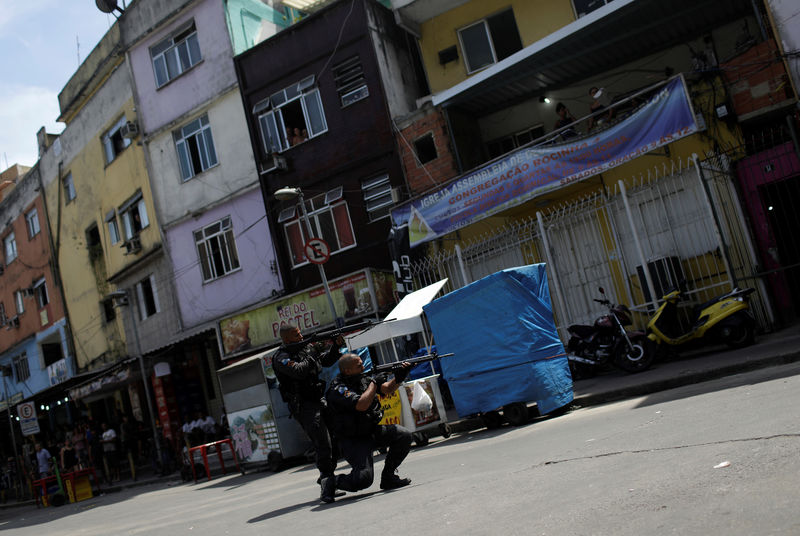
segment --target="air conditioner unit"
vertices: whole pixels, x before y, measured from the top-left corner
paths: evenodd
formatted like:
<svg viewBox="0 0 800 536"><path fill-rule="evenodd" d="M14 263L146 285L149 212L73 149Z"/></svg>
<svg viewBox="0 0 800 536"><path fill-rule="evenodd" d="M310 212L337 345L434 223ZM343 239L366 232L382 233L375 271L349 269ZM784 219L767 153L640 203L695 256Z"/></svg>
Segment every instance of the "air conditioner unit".
<svg viewBox="0 0 800 536"><path fill-rule="evenodd" d="M128 139L132 139L139 135L139 131L138 124L135 122L129 121L120 127L120 135L124 138Z"/></svg>
<svg viewBox="0 0 800 536"><path fill-rule="evenodd" d="M6 325L6 329L9 330L12 328L19 328L20 324L19 318L16 314L15 316L8 319Z"/></svg>
<svg viewBox="0 0 800 536"><path fill-rule="evenodd" d="M126 250L126 255L136 253L141 250L141 242L139 236L134 236L125 242L124 246Z"/></svg>
<svg viewBox="0 0 800 536"><path fill-rule="evenodd" d="M288 169L288 165L286 159L282 156L272 153L267 156L266 161L262 162L261 167L260 174L265 174L277 171L285 171Z"/></svg>

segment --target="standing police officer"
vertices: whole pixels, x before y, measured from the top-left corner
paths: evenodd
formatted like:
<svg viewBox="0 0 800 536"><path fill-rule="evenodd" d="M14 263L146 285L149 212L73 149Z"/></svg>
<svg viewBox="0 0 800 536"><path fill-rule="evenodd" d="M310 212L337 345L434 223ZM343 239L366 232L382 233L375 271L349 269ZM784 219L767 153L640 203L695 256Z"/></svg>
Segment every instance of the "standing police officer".
<svg viewBox="0 0 800 536"><path fill-rule="evenodd" d="M333 344L325 354L303 343L303 337L298 327L284 324L280 329L280 334L283 344L272 358L272 366L279 383L280 392L292 415L298 421L313 443L316 453L316 464L320 473L321 497L322 502L334 502L335 483L334 472L337 462L333 457L331 438L323 414L325 409L324 392L324 382L318 378L322 368L333 365L340 356L339 349L344 342L341 336L337 337Z"/></svg>
<svg viewBox="0 0 800 536"><path fill-rule="evenodd" d="M410 484L411 480L407 478L400 478L395 472L409 452L412 439L412 433L400 425L379 425L383 412L377 396L379 392L385 395L393 393L410 372L411 365L405 362L389 382L385 373L371 377L363 376L363 362L357 354L347 353L339 359L340 372L331 383L326 395L330 407L334 413L333 427L344 457L353 469L348 475L339 475L336 479L336 487L346 491L357 491L369 487L374 480L373 451L377 446L389 446L379 487L386 490L398 488Z"/></svg>

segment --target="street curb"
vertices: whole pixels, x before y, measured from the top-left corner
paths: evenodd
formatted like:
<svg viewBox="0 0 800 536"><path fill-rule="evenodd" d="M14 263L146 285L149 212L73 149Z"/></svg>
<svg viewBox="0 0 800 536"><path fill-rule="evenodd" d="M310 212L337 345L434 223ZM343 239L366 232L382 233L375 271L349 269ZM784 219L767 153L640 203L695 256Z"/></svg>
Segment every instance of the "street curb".
<svg viewBox="0 0 800 536"><path fill-rule="evenodd" d="M800 350L781 354L702 370L694 371L684 374L623 387L613 388L606 391L576 395L572 402L564 408L568 410L588 407L647 395L675 388L704 382L740 373L792 363L800 361ZM461 434L480 429L485 427L480 417L471 417L448 423L452 434ZM642 372L640 377L646 376L647 372Z"/></svg>
<svg viewBox="0 0 800 536"><path fill-rule="evenodd" d="M624 399L642 396L666 390L704 382L736 374L800 361L800 350L745 362L741 362L706 370L696 371L686 374L603 392L586 394L578 396L572 401L571 405L581 407L593 406Z"/></svg>

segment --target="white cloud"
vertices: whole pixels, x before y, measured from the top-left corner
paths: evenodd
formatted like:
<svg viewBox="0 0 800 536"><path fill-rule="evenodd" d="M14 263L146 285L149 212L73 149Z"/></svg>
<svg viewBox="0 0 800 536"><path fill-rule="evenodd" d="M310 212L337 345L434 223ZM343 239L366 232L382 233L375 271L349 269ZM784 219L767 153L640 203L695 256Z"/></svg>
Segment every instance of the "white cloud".
<svg viewBox="0 0 800 536"><path fill-rule="evenodd" d="M31 166L38 160L36 133L43 125L48 133L60 133L63 129L63 125L55 121L60 112L56 92L45 88L3 83L0 86L0 154L0 168L6 169L6 159L9 165L18 164Z"/></svg>

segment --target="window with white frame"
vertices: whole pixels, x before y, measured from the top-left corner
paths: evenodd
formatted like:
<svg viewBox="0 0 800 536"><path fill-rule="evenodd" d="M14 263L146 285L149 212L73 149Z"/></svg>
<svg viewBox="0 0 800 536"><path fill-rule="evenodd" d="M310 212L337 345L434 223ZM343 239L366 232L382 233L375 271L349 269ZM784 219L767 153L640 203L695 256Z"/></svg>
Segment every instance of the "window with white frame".
<svg viewBox="0 0 800 536"><path fill-rule="evenodd" d="M109 235L109 239L111 244L117 244L121 240L119 228L115 210L112 210L107 213L105 219Z"/></svg>
<svg viewBox="0 0 800 536"><path fill-rule="evenodd" d="M305 201L313 236L325 240L329 246L332 254L355 246L356 242L346 201L342 197L342 186L321 195ZM310 237L299 205L281 211L278 219L279 223L283 223L286 239L289 246L293 267L297 267L308 263L304 250L304 245Z"/></svg>
<svg viewBox="0 0 800 536"><path fill-rule="evenodd" d="M121 152L131 144L131 139L122 136L121 130L127 121L124 114L116 123L103 134L102 139L105 154L106 164L110 164Z"/></svg>
<svg viewBox="0 0 800 536"><path fill-rule="evenodd" d="M76 192L72 175L69 172L62 180L62 185L64 190L65 200L65 204L69 203L76 198Z"/></svg>
<svg viewBox="0 0 800 536"><path fill-rule="evenodd" d="M49 303L49 299L45 279L41 278L33 284L33 289L35 298L39 309L43 308Z"/></svg>
<svg viewBox="0 0 800 536"><path fill-rule="evenodd" d="M150 48L157 89L161 87L191 68L202 60L198 37L194 21L178 29L171 35Z"/></svg>
<svg viewBox="0 0 800 536"><path fill-rule="evenodd" d="M25 214L28 233L29 238L32 238L37 235L40 231L40 226L38 216L38 212L35 207Z"/></svg>
<svg viewBox="0 0 800 536"><path fill-rule="evenodd" d="M141 191L120 207L118 212L122 221L125 240L129 240L139 235L140 231L149 226L149 222L145 202L142 196Z"/></svg>
<svg viewBox="0 0 800 536"><path fill-rule="evenodd" d="M522 44L512 9L509 8L459 30L458 33L468 74L470 74L499 61L522 49Z"/></svg>
<svg viewBox="0 0 800 536"><path fill-rule="evenodd" d="M15 233L11 231L4 239L5 261L7 265L17 258L17 247L15 237Z"/></svg>
<svg viewBox="0 0 800 536"><path fill-rule="evenodd" d="M390 183L388 174L362 181L362 190L366 210L369 216L371 222L389 215L389 210L393 204L392 193L392 187Z"/></svg>
<svg viewBox="0 0 800 536"><path fill-rule="evenodd" d="M576 17L580 18L605 5L612 0L573 0L573 4L575 9Z"/></svg>
<svg viewBox="0 0 800 536"><path fill-rule="evenodd" d="M25 312L24 302L24 296L22 290L17 290L14 294L15 305L16 309L16 314L19 315Z"/></svg>
<svg viewBox="0 0 800 536"><path fill-rule="evenodd" d="M211 167L215 166L218 162L210 126L207 115L203 115L173 133L179 158L181 174L184 181L188 180Z"/></svg>
<svg viewBox="0 0 800 536"><path fill-rule="evenodd" d="M327 131L327 125L319 90L314 84L316 78L312 74L297 83L277 92L254 106L253 112L257 117L266 154L284 151L309 139L317 136Z"/></svg>
<svg viewBox="0 0 800 536"><path fill-rule="evenodd" d="M194 236L200 261L204 282L208 282L240 269L240 265L230 216L226 217L195 232Z"/></svg>
<svg viewBox="0 0 800 536"><path fill-rule="evenodd" d="M160 312L155 277L151 275L136 284L136 290L138 301L140 319L144 320Z"/></svg>
<svg viewBox="0 0 800 536"><path fill-rule="evenodd" d="M27 356L25 352L13 358L13 367L17 383L25 381L30 378L30 370Z"/></svg>

